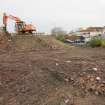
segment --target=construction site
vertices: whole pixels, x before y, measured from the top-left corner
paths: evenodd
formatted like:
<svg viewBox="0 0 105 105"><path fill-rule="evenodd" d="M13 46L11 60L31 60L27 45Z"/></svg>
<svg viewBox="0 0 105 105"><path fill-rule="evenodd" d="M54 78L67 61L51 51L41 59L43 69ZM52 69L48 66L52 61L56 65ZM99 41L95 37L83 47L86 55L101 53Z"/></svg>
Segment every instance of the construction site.
<svg viewBox="0 0 105 105"><path fill-rule="evenodd" d="M7 15L4 12L3 19L3 26L0 31L0 105L105 105L105 53L105 48L87 48L79 47L68 45L57 40L52 36L34 35L34 32L38 32L37 31L36 27L30 24L26 24L25 22L20 19L16 17L11 15ZM7 25L8 19L12 19L16 22L15 27L15 34L8 33L7 29Z"/></svg>

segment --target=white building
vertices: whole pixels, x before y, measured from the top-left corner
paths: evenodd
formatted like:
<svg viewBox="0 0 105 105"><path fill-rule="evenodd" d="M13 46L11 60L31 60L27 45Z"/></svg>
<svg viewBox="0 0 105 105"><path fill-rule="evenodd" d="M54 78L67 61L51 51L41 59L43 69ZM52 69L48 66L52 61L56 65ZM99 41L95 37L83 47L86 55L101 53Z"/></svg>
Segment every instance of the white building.
<svg viewBox="0 0 105 105"><path fill-rule="evenodd" d="M89 28L81 29L73 34L75 34L75 35L79 36L83 36L85 38L85 42L89 41L92 37L101 36L103 35L105 38L105 27L87 27Z"/></svg>

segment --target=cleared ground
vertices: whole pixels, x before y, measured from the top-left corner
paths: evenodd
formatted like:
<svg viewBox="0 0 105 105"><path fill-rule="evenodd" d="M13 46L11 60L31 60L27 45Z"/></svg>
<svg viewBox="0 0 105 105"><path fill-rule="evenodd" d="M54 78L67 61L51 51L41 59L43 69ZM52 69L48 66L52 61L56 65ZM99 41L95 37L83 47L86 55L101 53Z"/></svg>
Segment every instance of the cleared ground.
<svg viewBox="0 0 105 105"><path fill-rule="evenodd" d="M46 46L43 49L42 46L37 48L37 50L35 46L33 46L32 49L27 50L23 49L20 52L19 50L21 46L20 45L25 42L25 44L27 39L22 40L24 39L16 40L20 38L12 39L12 44L13 49L7 52L8 51L1 51L0 56L0 105L105 105L105 49L103 48L96 48L94 49L90 48L86 48L68 47L55 40L51 38L46 41L45 39L45 43L49 42L47 49ZM56 42L56 46L59 46L57 47L48 47L53 45L52 42ZM18 52L17 50L15 51L16 48L18 48ZM31 43L27 44L26 47L30 44ZM16 45L20 46L20 47L15 47L17 46ZM30 42L30 39L27 40ZM35 43L34 40L33 43ZM67 47L66 49L64 48Z"/></svg>

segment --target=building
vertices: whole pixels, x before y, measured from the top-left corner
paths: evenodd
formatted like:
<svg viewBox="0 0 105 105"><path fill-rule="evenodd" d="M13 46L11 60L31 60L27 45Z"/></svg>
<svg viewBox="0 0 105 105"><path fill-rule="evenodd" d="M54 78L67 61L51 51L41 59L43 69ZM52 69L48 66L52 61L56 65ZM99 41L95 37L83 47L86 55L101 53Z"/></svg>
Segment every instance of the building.
<svg viewBox="0 0 105 105"><path fill-rule="evenodd" d="M102 32L103 34L104 27L89 27L84 30L81 30L79 31L82 35L86 36L84 35L89 35L90 37L97 36L101 36Z"/></svg>
<svg viewBox="0 0 105 105"><path fill-rule="evenodd" d="M92 40L90 39L97 36L101 36L99 37L104 36L105 38L105 27L87 27L89 28L84 28L86 29L82 28L75 32L73 34L77 36L83 36L85 38L85 42L89 42L87 41Z"/></svg>

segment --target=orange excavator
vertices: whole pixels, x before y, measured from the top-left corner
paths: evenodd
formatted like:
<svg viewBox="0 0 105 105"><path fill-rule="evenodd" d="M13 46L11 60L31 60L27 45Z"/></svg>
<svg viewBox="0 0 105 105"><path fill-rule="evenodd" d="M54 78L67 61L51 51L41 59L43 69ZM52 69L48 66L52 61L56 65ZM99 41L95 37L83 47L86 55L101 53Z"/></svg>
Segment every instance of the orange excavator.
<svg viewBox="0 0 105 105"><path fill-rule="evenodd" d="M27 24L19 18L11 15L6 15L6 13L4 13L3 15L3 19L4 29L6 33L7 31L7 25L8 19L11 19L15 21L15 31L18 33L34 33L32 32L37 30L36 29L32 24Z"/></svg>

